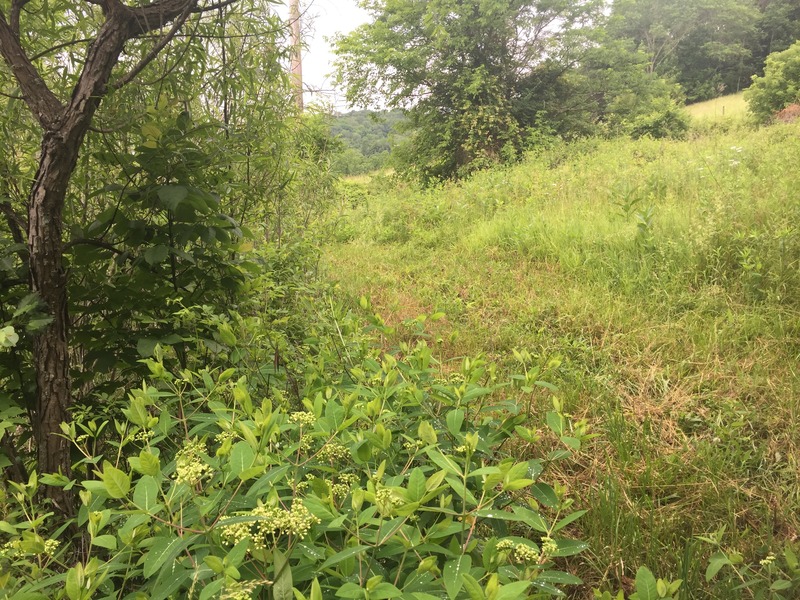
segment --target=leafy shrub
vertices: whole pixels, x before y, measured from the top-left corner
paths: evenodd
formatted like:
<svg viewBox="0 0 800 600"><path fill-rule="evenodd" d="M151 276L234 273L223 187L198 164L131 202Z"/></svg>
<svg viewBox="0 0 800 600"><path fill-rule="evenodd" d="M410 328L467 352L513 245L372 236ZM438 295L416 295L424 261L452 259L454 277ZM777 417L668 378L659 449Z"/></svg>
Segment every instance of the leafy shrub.
<svg viewBox="0 0 800 600"><path fill-rule="evenodd" d="M302 401L292 403L278 387L267 385L249 368L182 369L173 353L158 348L144 361L151 378L129 394L124 416L116 420L82 419L62 427L79 453L72 482L57 474L36 475L0 491L0 585L6 598L257 598L397 598L472 597L504 599L558 595L560 587L581 581L558 567L559 558L578 554L587 544L564 536L566 529L586 511L574 511L563 487L546 484L542 476L552 463L568 458L585 437L582 427L574 429L557 409L546 415L561 449L530 428L513 384L497 381L494 368L480 359L465 359L460 370L441 378L427 344L403 345L398 357L370 349L352 318L343 317L331 323L340 341L311 331L307 342L315 358L304 361ZM62 523L55 513L35 500L42 484L63 486L78 493L82 505L74 523ZM67 536L69 526L81 532L75 539ZM515 379L522 395L525 379ZM232 326L230 336L243 336Z"/></svg>
<svg viewBox="0 0 800 600"><path fill-rule="evenodd" d="M797 42L784 51L770 54L767 58L763 77L754 76L752 86L745 93L745 98L749 105L749 109L758 122L765 123L771 121L775 114L791 104L800 101L800 42Z"/></svg>
<svg viewBox="0 0 800 600"><path fill-rule="evenodd" d="M649 136L655 138L682 138L689 129L690 119L688 113L673 100L666 97L654 103L650 112L638 115L630 123L630 134L634 139Z"/></svg>

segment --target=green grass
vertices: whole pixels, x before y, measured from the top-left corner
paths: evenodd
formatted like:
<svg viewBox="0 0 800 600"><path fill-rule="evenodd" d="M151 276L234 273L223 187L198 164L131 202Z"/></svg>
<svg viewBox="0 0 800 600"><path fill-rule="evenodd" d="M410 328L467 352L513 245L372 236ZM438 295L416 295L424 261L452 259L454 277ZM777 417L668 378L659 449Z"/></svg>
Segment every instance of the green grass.
<svg viewBox="0 0 800 600"><path fill-rule="evenodd" d="M588 421L598 437L559 478L581 506L590 509L574 533L590 541L591 551L571 566L588 584L576 597L587 597L591 586L628 587L638 565L647 565L661 576L686 579L683 598L748 598L730 590L738 582L724 571L709 585L703 576L712 548L696 539L726 526L723 547L737 549L756 566L770 548L777 553L800 534L800 209L798 160L800 145L797 126L782 126L684 141L591 140L538 153L516 167L483 172L463 184L422 191L382 177L370 183L339 212L325 258L328 273L352 301L365 294L387 323L398 325L422 313L445 312L447 317L429 330L446 369L451 358L482 353L508 371L517 368L511 350L529 349L545 378L556 384L567 411ZM540 416L552 400L544 390L531 398L533 414Z"/></svg>
<svg viewBox="0 0 800 600"><path fill-rule="evenodd" d="M686 108L693 119L712 121L718 121L736 119L744 119L747 115L747 105L744 99L744 94L740 93L728 95L710 100L689 105Z"/></svg>

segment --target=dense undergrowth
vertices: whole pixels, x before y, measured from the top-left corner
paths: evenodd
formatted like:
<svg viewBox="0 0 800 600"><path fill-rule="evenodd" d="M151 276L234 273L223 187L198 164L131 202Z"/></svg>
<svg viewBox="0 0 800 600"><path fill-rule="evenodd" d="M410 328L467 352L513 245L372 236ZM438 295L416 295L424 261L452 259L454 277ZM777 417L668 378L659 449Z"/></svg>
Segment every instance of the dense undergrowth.
<svg viewBox="0 0 800 600"><path fill-rule="evenodd" d="M312 244L270 244L241 252L247 262L236 301L221 306L175 302L163 320L181 334L136 347L147 376L136 386L89 399L103 404L103 415L77 408L62 432L73 444L73 477L36 473L29 461L0 487L0 598L299 598L434 598L494 600L547 596L657 598L790 598L798 591L798 360L800 331L800 220L795 163L800 147L796 126L755 131L722 132L685 142L594 140L543 149L516 167L486 171L461 184L420 191L385 177L342 183L339 210L331 212L322 262ZM42 486L61 486L77 497L78 513L73 520L40 496ZM26 414L12 406L1 406L0 428L11 436L26 428Z"/></svg>
<svg viewBox="0 0 800 600"><path fill-rule="evenodd" d="M257 276L253 269L240 303L225 310L202 305L176 306L174 316L184 334L142 352L150 376L125 396L107 398L104 415L79 412L61 431L73 444L73 479L34 471L0 486L0 598L26 599L307 598L404 598L475 597L497 600L558 595L561 589L581 583L568 559L587 547L570 533L581 516L565 487L549 479L557 463L570 460L589 436L583 423L573 423L556 404L535 425L526 413L530 385L548 385L523 376L499 377L495 366L480 357L465 358L456 369L442 370L425 339L387 349L375 343L387 329L377 320L357 317L334 300L328 285L314 281L315 249L303 244L253 250L251 259L262 267ZM72 520L39 496L43 485L62 487L79 497L78 515ZM5 409L3 427L24 426L24 415ZM187 345L206 351L179 352Z"/></svg>
<svg viewBox="0 0 800 600"><path fill-rule="evenodd" d="M325 253L328 272L351 297L367 296L392 332L385 343L408 337L416 316L440 312L447 317L429 326L430 344L442 353L445 369L460 356L483 352L504 372L519 369L519 359L558 388L532 394L528 410L535 421L557 397L565 412L586 421L597 437L557 477L588 513L575 526L590 546L575 570L588 584L575 597L591 595L590 588L630 589L638 566L647 565L664 578L682 580L679 598L789 598L800 589L796 552L800 521L798 430L800 333L800 178L796 166L800 143L796 124L754 131L713 123L687 141L591 140L539 150L518 166L484 172L464 183L419 191L382 177L347 184L347 199L330 225L334 242Z"/></svg>

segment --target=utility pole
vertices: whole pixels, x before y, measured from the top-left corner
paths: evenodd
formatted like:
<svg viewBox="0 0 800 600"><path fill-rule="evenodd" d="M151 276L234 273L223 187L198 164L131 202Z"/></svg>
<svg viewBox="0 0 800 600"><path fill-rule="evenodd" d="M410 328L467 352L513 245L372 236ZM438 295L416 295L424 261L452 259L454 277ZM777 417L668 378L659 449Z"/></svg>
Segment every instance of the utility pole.
<svg viewBox="0 0 800 600"><path fill-rule="evenodd" d="M304 110L303 91L302 66L302 46L301 33L300 10L299 0L290 0L290 15L291 41L290 68L291 85L296 104L300 112Z"/></svg>

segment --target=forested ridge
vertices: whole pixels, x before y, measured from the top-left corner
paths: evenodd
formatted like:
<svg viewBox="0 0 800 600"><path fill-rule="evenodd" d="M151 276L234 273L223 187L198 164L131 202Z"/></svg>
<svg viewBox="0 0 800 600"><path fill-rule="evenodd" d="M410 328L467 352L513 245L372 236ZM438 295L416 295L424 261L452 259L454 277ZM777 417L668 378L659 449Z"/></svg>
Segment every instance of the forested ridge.
<svg viewBox="0 0 800 600"><path fill-rule="evenodd" d="M0 175L0 598L455 599L576 598L794 598L800 588L797 446L800 241L796 165L800 95L800 9L790 0L563 0L369 1L370 21L335 40L337 77L355 111L338 115L298 105L288 74L290 26L267 0L156 0L151 3L8 0L0 6L0 92L2 99Z"/></svg>

